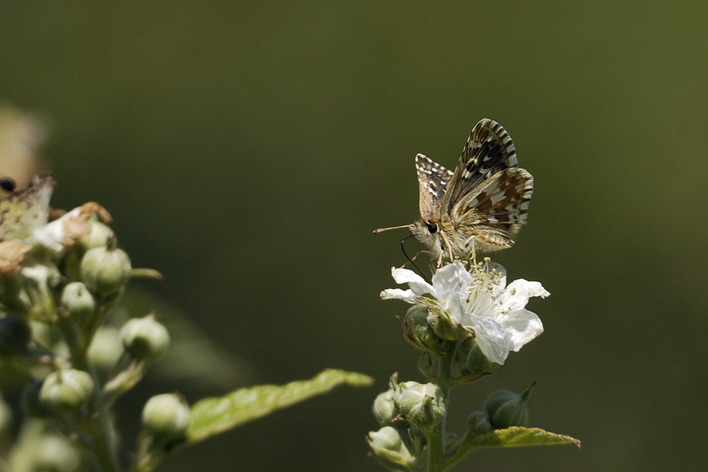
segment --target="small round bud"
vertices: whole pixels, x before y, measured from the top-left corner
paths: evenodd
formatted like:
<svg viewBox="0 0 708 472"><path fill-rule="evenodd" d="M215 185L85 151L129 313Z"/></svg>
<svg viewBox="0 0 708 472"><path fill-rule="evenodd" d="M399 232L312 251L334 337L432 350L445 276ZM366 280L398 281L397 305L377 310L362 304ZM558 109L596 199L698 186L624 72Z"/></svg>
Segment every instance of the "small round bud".
<svg viewBox="0 0 708 472"><path fill-rule="evenodd" d="M400 383L396 389L392 398L402 417L414 425L422 429L433 427L445 417L446 409L442 390L436 385L432 383L422 384L412 381Z"/></svg>
<svg viewBox="0 0 708 472"><path fill-rule="evenodd" d="M84 405L90 398L93 392L94 385L90 375L86 372L74 369L67 369L50 373L45 379L39 393L39 399L42 405L54 411L75 411Z"/></svg>
<svg viewBox="0 0 708 472"><path fill-rule="evenodd" d="M440 339L431 328L427 320L428 315L430 311L430 307L419 305L413 305L407 312L403 320L405 338L413 345L424 350L433 350Z"/></svg>
<svg viewBox="0 0 708 472"><path fill-rule="evenodd" d="M8 356L20 353L25 351L31 339L31 329L27 321L23 318L11 315L7 315L0 319L0 355Z"/></svg>
<svg viewBox="0 0 708 472"><path fill-rule="evenodd" d="M486 412L482 411L475 411L468 416L467 423L468 427L473 435L483 434L492 431L492 426L489 420L489 417Z"/></svg>
<svg viewBox="0 0 708 472"><path fill-rule="evenodd" d="M186 432L190 425L190 409L183 397L176 394L162 394L154 396L148 400L144 407L142 415L142 421L146 430L154 436L164 439L169 439L182 436Z"/></svg>
<svg viewBox="0 0 708 472"><path fill-rule="evenodd" d="M411 445L408 439L409 428L386 426L377 431L370 432L367 438L367 442L377 457L385 462L404 466L408 470L414 470L415 459L411 453L409 447ZM397 466L394 470L400 470Z"/></svg>
<svg viewBox="0 0 708 472"><path fill-rule="evenodd" d="M135 318L128 321L122 328L120 332L120 336L125 350L137 359L155 359L161 356L165 351L169 345L169 334L164 326L155 320L155 318L152 314L141 318Z"/></svg>
<svg viewBox="0 0 708 472"><path fill-rule="evenodd" d="M501 390L494 393L487 399L484 408L489 417L489 420L494 429L502 429L514 426L527 426L529 417L527 402L534 383L524 392L520 394L506 390Z"/></svg>
<svg viewBox="0 0 708 472"><path fill-rule="evenodd" d="M94 337L87 353L89 362L97 369L101 371L107 371L115 366L124 351L123 345L120 338L119 331L114 328L103 327L97 331Z"/></svg>
<svg viewBox="0 0 708 472"><path fill-rule="evenodd" d="M421 373L429 379L436 379L438 374L439 360L429 352L424 352L420 357L418 361L418 367Z"/></svg>
<svg viewBox="0 0 708 472"><path fill-rule="evenodd" d="M74 320L80 323L88 322L92 318L96 311L96 301L90 292L82 282L71 282L64 289L61 298L61 304L67 310Z"/></svg>
<svg viewBox="0 0 708 472"><path fill-rule="evenodd" d="M442 339L455 341L469 336L469 333L456 321L450 318L448 314L437 308L428 312L427 318L428 324L435 334Z"/></svg>
<svg viewBox="0 0 708 472"><path fill-rule="evenodd" d="M66 438L56 435L49 435L41 438L39 442L35 446L35 454L33 457L34 466L32 470L36 470L44 472L77 472L80 470L81 460L80 454L72 444Z"/></svg>
<svg viewBox="0 0 708 472"><path fill-rule="evenodd" d="M115 293L125 285L130 278L132 269L129 257L125 252L119 249L105 246L91 249L85 254L81 262L81 275L86 287L93 292L101 296L106 296Z"/></svg>
<svg viewBox="0 0 708 472"><path fill-rule="evenodd" d="M91 220L89 223L91 227L90 233L83 237L78 243L84 251L99 247L105 247L111 237L115 242L115 233L110 227L96 220Z"/></svg>
<svg viewBox="0 0 708 472"><path fill-rule="evenodd" d="M398 417L399 413L398 409L397 409L393 400L393 390L387 390L376 397L373 407L373 413L380 426L389 426L394 423L394 419Z"/></svg>
<svg viewBox="0 0 708 472"><path fill-rule="evenodd" d="M464 366L469 373L473 375L483 375L492 371L498 364L488 359L486 355L481 350L478 344L474 338L469 338L464 344Z"/></svg>

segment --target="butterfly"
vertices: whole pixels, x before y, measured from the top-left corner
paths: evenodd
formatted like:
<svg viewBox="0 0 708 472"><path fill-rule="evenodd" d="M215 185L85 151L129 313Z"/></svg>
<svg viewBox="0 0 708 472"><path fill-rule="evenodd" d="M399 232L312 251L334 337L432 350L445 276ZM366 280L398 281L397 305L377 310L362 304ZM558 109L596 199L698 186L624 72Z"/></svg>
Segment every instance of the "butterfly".
<svg viewBox="0 0 708 472"><path fill-rule="evenodd" d="M413 235L430 249L440 267L443 260L476 260L476 251L493 251L510 247L515 242L512 238L526 221L533 188L533 176L526 170L519 168L514 144L506 130L497 122L485 118L478 122L472 130L453 173L449 170L422 154L416 155L416 166L418 177L420 198L419 203L421 218L408 225L376 229L374 233L401 228L408 228Z"/></svg>
<svg viewBox="0 0 708 472"><path fill-rule="evenodd" d="M27 188L20 190L15 190L14 182L6 177L0 178L0 183L3 189L12 193L5 198L0 198L0 241L16 239L23 239L29 236L33 230L47 223L50 212L49 201L56 183L50 173L43 173L35 176Z"/></svg>

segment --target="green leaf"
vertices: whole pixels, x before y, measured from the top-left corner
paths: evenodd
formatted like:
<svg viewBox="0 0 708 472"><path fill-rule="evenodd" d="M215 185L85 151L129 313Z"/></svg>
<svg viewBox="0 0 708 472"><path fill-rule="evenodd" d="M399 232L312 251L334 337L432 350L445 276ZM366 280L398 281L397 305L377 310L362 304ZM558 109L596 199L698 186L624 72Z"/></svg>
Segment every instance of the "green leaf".
<svg viewBox="0 0 708 472"><path fill-rule="evenodd" d="M236 390L222 397L216 398L206 398L194 404L191 408L191 425L187 433L186 442L180 445L192 444L278 410L302 401L314 396L326 393L338 385L345 384L352 386L370 386L374 379L362 374L332 369L327 369L310 380L302 381L294 381L282 386L272 385L264 385Z"/></svg>
<svg viewBox="0 0 708 472"><path fill-rule="evenodd" d="M512 447L533 446L554 445L573 444L580 448L582 443L579 440L572 437L548 432L538 428L510 427L510 428L494 430L488 433L471 436L467 436L463 438L446 464L449 466L459 461L473 450L478 448L491 447Z"/></svg>
<svg viewBox="0 0 708 472"><path fill-rule="evenodd" d="M511 428L495 430L489 433L475 436L471 438L468 443L472 448L485 447L510 447L533 446L551 445L574 444L578 447L581 447L581 441L572 437L548 432L539 428L509 427Z"/></svg>

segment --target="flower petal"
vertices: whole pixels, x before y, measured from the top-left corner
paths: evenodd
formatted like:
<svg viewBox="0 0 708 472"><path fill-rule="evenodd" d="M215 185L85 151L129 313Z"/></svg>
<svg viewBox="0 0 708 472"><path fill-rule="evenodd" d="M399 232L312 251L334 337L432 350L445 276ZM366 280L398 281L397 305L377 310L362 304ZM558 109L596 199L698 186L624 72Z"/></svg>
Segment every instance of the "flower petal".
<svg viewBox="0 0 708 472"><path fill-rule="evenodd" d="M524 308L531 297L539 296L544 298L550 295L539 282L532 281L528 281L524 279L516 279L497 297L503 311L516 311Z"/></svg>
<svg viewBox="0 0 708 472"><path fill-rule="evenodd" d="M411 304L415 304L418 303L418 296L410 290L392 289L386 289L380 293L380 297L385 300L392 299L399 299Z"/></svg>
<svg viewBox="0 0 708 472"><path fill-rule="evenodd" d="M465 327L471 328L475 333L476 341L480 349L489 360L499 364L503 364L509 353L512 335L503 325L488 317L468 314L466 317Z"/></svg>
<svg viewBox="0 0 708 472"><path fill-rule="evenodd" d="M427 293L432 295L434 292L433 286L429 284L419 275L409 269L397 268L393 267L392 270L392 276L397 284L408 284L410 288L417 296L421 296Z"/></svg>
<svg viewBox="0 0 708 472"><path fill-rule="evenodd" d="M462 264L457 261L437 270L432 279L435 297L445 309L459 310L464 300L469 292L469 288L472 282L472 277Z"/></svg>
<svg viewBox="0 0 708 472"><path fill-rule="evenodd" d="M523 309L512 313L504 322L504 326L511 335L510 344L510 349L517 352L527 343L534 339L543 333L543 325L540 319L535 313Z"/></svg>
<svg viewBox="0 0 708 472"><path fill-rule="evenodd" d="M57 252L63 248L62 243L65 238L65 231L64 222L77 217L81 214L81 207L78 207L65 214L61 217L41 227L34 229L30 238L28 238L28 242L33 243L38 243Z"/></svg>

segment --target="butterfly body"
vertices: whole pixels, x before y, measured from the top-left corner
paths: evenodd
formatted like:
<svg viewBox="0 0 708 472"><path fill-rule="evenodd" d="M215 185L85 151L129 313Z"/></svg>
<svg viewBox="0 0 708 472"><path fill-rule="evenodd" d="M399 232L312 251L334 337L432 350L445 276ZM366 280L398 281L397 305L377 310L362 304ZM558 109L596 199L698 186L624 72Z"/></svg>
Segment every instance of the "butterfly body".
<svg viewBox="0 0 708 472"><path fill-rule="evenodd" d="M418 175L421 219L407 226L415 237L429 248L438 261L459 259L466 260L474 259L476 251L488 252L509 247L514 243L512 238L526 221L533 185L533 177L525 170L519 168L514 145L511 138L501 125L491 119L482 119L473 129L459 159L456 169L452 172L421 154L416 155L416 167Z"/></svg>

